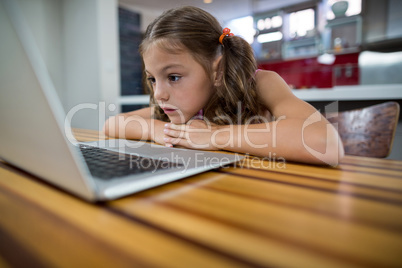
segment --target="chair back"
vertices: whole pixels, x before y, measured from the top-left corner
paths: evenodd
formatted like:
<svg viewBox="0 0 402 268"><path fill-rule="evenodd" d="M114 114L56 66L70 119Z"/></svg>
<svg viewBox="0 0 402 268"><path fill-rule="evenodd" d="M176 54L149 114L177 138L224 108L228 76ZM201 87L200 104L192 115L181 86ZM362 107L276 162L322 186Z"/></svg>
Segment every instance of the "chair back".
<svg viewBox="0 0 402 268"><path fill-rule="evenodd" d="M365 108L347 111L338 113L338 117L333 114L327 114L326 116L329 122L333 124L338 124L338 131L344 146L345 154L350 155L370 157L383 158L388 156L391 151L396 129L398 122L400 108L397 102L390 101L381 104L370 106Z"/></svg>

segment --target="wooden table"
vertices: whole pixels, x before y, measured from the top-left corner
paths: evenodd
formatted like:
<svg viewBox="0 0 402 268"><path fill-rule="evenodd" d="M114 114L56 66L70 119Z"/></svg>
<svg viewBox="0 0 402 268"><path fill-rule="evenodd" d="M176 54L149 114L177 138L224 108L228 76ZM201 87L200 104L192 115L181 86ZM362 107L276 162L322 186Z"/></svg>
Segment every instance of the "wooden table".
<svg viewBox="0 0 402 268"><path fill-rule="evenodd" d="M286 163L286 165L253 159L243 162L243 167L219 169L188 178L110 202L92 204L79 199L5 163L0 163L0 266L25 267L49 266L54 267L320 267L402 267L402 162L349 156L336 168ZM84 141L100 139L96 131L76 131L77 139Z"/></svg>

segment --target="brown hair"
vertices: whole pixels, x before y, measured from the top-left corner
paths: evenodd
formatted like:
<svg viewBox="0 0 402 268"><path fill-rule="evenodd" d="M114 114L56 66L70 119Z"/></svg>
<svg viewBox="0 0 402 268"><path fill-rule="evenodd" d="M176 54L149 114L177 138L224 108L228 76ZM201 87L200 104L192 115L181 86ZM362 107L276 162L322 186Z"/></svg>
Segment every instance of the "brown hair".
<svg viewBox="0 0 402 268"><path fill-rule="evenodd" d="M207 12L197 7L186 6L166 11L149 25L146 31L144 39L140 46L140 53L143 55L150 45L156 45L172 53L188 51L212 78L212 64L218 55L222 55L218 70L221 80L212 98L204 109L204 117L216 124L222 125L231 123L238 124L243 124L250 120L255 116L262 115L262 106L259 102L256 90L255 72L257 67L252 48L244 39L238 36L225 36L221 45L218 40L222 33L222 28L216 18ZM167 117L160 108L154 98L152 87L148 84L151 97L151 105L156 105L155 118L166 121Z"/></svg>

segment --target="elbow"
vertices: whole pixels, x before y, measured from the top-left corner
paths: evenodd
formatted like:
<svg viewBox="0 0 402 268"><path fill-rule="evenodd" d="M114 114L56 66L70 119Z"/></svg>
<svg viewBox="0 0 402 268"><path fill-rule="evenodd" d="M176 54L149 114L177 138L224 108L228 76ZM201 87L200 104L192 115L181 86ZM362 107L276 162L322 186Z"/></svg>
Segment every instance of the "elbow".
<svg viewBox="0 0 402 268"><path fill-rule="evenodd" d="M345 154L344 147L342 142L340 138L339 137L338 150L338 156L339 162L344 158Z"/></svg>
<svg viewBox="0 0 402 268"><path fill-rule="evenodd" d="M319 160L321 160L324 164L329 165L334 167L339 165L345 154L343 144L337 132L335 131L331 133L324 139L322 139L320 146L322 149L323 153Z"/></svg>
<svg viewBox="0 0 402 268"><path fill-rule="evenodd" d="M335 130L333 130L330 136L332 137L328 138L329 148L330 146L329 150L331 151L331 165L333 166L337 166L341 161L344 158L345 154L343 143L338 132Z"/></svg>
<svg viewBox="0 0 402 268"><path fill-rule="evenodd" d="M336 144L330 145L328 149L327 147L328 152L324 158L323 161L324 159L325 164L327 164L334 167L339 165L344 156L344 149L341 140L339 140Z"/></svg>
<svg viewBox="0 0 402 268"><path fill-rule="evenodd" d="M344 156L344 149L343 144L339 136L338 132L334 129L330 127L323 131L323 128L315 129L315 131L312 131L308 137L308 142L303 142L304 159L309 162L314 164L325 165L329 165L334 167L338 165Z"/></svg>

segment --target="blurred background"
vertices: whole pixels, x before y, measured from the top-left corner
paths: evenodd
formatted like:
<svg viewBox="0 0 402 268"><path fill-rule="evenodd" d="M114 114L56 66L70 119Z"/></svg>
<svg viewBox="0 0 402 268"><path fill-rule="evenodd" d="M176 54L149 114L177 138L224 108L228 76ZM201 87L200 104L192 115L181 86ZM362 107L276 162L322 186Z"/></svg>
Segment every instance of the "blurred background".
<svg viewBox="0 0 402 268"><path fill-rule="evenodd" d="M402 0L280 0L86 0L14 0L19 2L30 25L66 112L80 103L98 103L98 110L87 109L79 112L73 117L73 127L100 129L104 123L99 120L101 112L107 116L147 106L149 98L142 85L142 62L137 50L147 25L165 10L177 6L190 5L202 8L213 14L221 23L223 27L228 27L237 35L244 37L253 47L260 68L278 72L293 90L296 95L322 111L330 103L338 101L339 111L363 107L389 100L402 101ZM389 158L402 160L402 125L400 121L395 139L393 150Z"/></svg>

